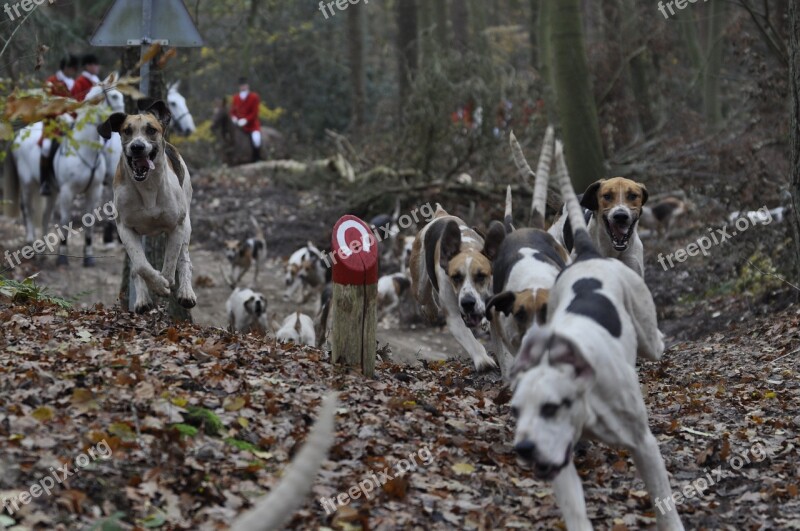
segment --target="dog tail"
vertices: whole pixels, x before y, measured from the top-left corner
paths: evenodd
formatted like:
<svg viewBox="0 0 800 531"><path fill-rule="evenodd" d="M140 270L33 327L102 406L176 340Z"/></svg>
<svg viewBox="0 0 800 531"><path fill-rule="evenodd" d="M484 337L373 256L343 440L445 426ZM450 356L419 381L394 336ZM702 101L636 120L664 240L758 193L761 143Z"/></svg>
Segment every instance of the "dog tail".
<svg viewBox="0 0 800 531"><path fill-rule="evenodd" d="M284 524L304 501L312 486L316 475L326 457L335 438L334 429L337 395L332 392L326 396L322 403L316 424L310 432L305 444L287 468L283 478L267 497L257 502L254 508L237 518L230 527L231 531L261 531L285 528Z"/></svg>
<svg viewBox="0 0 800 531"><path fill-rule="evenodd" d="M250 220L253 226L254 226L255 232L256 237L265 240L264 233L261 227L256 218L252 215L250 215Z"/></svg>
<svg viewBox="0 0 800 531"><path fill-rule="evenodd" d="M549 125L546 131L544 140L537 167L531 209L531 215L530 226L537 229L545 230L545 216L549 175L551 169L554 146L554 129L552 125Z"/></svg>
<svg viewBox="0 0 800 531"><path fill-rule="evenodd" d="M508 184L507 189L505 204L504 221L504 225L506 233L510 233L514 231L512 209L512 195L511 186Z"/></svg>
<svg viewBox="0 0 800 531"><path fill-rule="evenodd" d="M567 222L570 224L574 242L573 249L577 252L576 260L600 257L594 246L588 233L582 209L580 205L571 182L564 158L563 151L563 144L558 140L555 144L555 153L558 182L567 213Z"/></svg>

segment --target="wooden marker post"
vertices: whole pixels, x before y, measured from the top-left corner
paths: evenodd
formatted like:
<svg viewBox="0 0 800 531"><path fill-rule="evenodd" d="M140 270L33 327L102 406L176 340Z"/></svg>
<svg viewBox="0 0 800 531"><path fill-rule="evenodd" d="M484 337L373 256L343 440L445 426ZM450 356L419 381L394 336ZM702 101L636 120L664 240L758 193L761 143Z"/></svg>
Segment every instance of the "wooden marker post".
<svg viewBox="0 0 800 531"><path fill-rule="evenodd" d="M377 293L378 267L378 249L377 240L367 224L355 216L347 215L339 219L332 230L333 295L332 362L359 368L364 375L371 378L374 374L376 355Z"/></svg>

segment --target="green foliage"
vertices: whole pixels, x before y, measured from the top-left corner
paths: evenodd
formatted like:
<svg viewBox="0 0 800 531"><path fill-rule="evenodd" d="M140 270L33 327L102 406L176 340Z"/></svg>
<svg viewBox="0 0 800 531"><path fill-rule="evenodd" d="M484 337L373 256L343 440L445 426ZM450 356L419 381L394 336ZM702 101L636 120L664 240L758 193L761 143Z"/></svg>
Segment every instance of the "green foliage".
<svg viewBox="0 0 800 531"><path fill-rule="evenodd" d="M211 411L205 408L194 406L187 407L188 412L188 416L187 420L197 424L202 427L205 433L212 436L217 435L223 428L223 424L217 415Z"/></svg>
<svg viewBox="0 0 800 531"><path fill-rule="evenodd" d="M171 427L175 429L183 436L191 438L196 436L200 431L194 426L186 424L178 423L180 424L175 424Z"/></svg>
<svg viewBox="0 0 800 531"><path fill-rule="evenodd" d="M736 282L735 288L737 292L744 293L748 293L754 297L758 297L770 291L776 290L782 286L782 283L777 276L777 270L769 256L759 251L755 251L748 259L742 267L739 277Z"/></svg>
<svg viewBox="0 0 800 531"><path fill-rule="evenodd" d="M50 294L48 288L37 284L34 280L38 273L27 278L21 282L0 276L0 297L6 297L17 303L25 303L33 301L50 303L65 309L68 309L72 307L70 300Z"/></svg>
<svg viewBox="0 0 800 531"><path fill-rule="evenodd" d="M224 439L225 443L226 443L240 450L252 452L258 452L259 448L252 444L248 442L240 440L235 438L230 437Z"/></svg>

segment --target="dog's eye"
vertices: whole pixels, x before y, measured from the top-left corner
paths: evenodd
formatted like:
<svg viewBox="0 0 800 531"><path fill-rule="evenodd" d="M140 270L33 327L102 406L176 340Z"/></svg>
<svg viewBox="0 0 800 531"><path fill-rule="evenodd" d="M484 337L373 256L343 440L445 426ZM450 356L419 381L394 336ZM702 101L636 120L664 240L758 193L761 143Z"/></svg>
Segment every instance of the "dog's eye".
<svg viewBox="0 0 800 531"><path fill-rule="evenodd" d="M541 416L544 418L553 418L558 411L560 405L553 403L547 403L542 406L541 411Z"/></svg>
<svg viewBox="0 0 800 531"><path fill-rule="evenodd" d="M572 400L565 398L562 403L563 406L568 409L570 408L572 404Z"/></svg>
<svg viewBox="0 0 800 531"><path fill-rule="evenodd" d="M638 199L639 197L637 194L633 193L629 193L628 196L628 200L630 201L634 201Z"/></svg>
<svg viewBox="0 0 800 531"><path fill-rule="evenodd" d="M153 127L149 125L146 128L146 133L149 135L153 135L156 133L156 129Z"/></svg>
<svg viewBox="0 0 800 531"><path fill-rule="evenodd" d="M463 282L464 278L462 274L461 273L457 273L451 276L451 278L454 283L459 284Z"/></svg>
<svg viewBox="0 0 800 531"><path fill-rule="evenodd" d="M510 409L511 416L516 419L519 417L519 408L515 407L517 406L512 406Z"/></svg>
<svg viewBox="0 0 800 531"><path fill-rule="evenodd" d="M602 196L604 200L608 201L612 200L613 197L611 193L607 193Z"/></svg>
<svg viewBox="0 0 800 531"><path fill-rule="evenodd" d="M123 132L126 136L130 136L132 133L132 128L129 126L125 128Z"/></svg>
<svg viewBox="0 0 800 531"><path fill-rule="evenodd" d="M480 283L484 282L487 278L487 275L483 273L478 273L475 278L476 280L476 282Z"/></svg>

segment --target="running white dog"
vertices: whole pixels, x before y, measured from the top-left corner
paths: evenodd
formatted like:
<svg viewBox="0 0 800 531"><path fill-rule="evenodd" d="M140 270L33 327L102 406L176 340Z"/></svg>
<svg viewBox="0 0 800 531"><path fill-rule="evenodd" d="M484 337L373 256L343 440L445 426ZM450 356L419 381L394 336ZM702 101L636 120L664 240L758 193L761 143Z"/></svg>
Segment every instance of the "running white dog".
<svg viewBox="0 0 800 531"><path fill-rule="evenodd" d="M569 531L592 530L592 522L588 519L581 482L572 459L573 446L586 434L613 446L621 446L632 452L637 467L653 500L670 498L671 490L666 468L656 439L649 430L647 412L635 368L637 355L652 360L659 360L664 350L662 335L657 326L656 308L647 286L639 275L619 260L601 257L587 231L582 212L567 174L560 145L556 149L559 179L573 231L576 254L575 262L562 272L551 291L547 324L526 334L512 374L515 390L511 403L512 413L517 419L515 449L519 456L530 462L537 477L553 481L554 493ZM656 513L658 529L671 531L684 530L676 509Z"/></svg>
<svg viewBox="0 0 800 531"><path fill-rule="evenodd" d="M281 324L273 323L273 327L277 330L276 335L277 340L282 343L288 342L292 342L296 344L304 344L312 347L316 347L316 340L313 320L308 315L298 312L294 312L285 318Z"/></svg>
<svg viewBox="0 0 800 531"><path fill-rule="evenodd" d="M228 299L226 305L226 311L229 321L229 330L232 332L238 332L245 333L252 332L262 334L266 334L267 330L267 319L266 315L267 303L266 299L263 294L254 291L248 288L245 289L237 288L232 293Z"/></svg>

